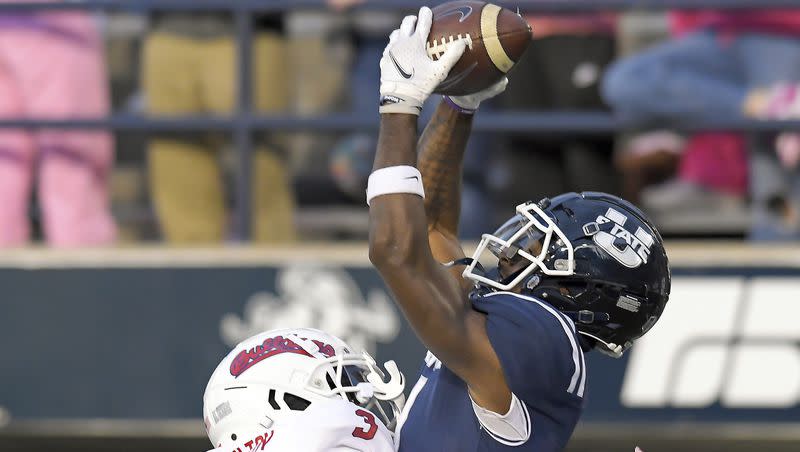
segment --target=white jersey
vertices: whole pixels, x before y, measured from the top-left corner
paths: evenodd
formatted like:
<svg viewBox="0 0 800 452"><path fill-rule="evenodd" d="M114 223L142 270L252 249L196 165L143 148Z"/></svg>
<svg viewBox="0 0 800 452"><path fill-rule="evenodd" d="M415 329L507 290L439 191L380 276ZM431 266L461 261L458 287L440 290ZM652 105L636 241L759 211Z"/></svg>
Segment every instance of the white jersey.
<svg viewBox="0 0 800 452"><path fill-rule="evenodd" d="M257 451L274 452L394 452L392 435L382 422L370 412L342 399L329 399L327 400L316 400L304 411L292 418L283 420L272 429L268 430L261 436L242 442L239 447L227 447L215 449L210 452L253 452Z"/></svg>

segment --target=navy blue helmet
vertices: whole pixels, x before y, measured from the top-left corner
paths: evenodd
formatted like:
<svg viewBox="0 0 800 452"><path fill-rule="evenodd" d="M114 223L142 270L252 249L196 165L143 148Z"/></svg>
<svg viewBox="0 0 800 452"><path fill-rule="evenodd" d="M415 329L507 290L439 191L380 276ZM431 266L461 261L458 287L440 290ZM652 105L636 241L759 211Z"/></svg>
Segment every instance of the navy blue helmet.
<svg viewBox="0 0 800 452"><path fill-rule="evenodd" d="M579 333L589 340L597 349L612 356L618 357L653 326L661 315L669 297L671 277L663 241L655 227L637 207L613 195L595 192L561 194L551 199L545 198L537 203L527 202L516 207L517 213L493 233L484 235L462 276L476 281L476 291L508 291L529 295L548 302L573 320ZM491 258L493 265L484 270L479 261L487 263Z"/></svg>

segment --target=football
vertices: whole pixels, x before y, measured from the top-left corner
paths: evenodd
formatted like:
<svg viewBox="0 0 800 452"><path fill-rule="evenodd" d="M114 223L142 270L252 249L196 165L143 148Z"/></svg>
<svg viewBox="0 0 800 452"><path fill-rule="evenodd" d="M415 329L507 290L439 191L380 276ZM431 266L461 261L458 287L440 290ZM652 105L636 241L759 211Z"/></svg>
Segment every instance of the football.
<svg viewBox="0 0 800 452"><path fill-rule="evenodd" d="M450 95L463 95L475 93L492 85L502 78L514 65L526 50L531 41L532 33L530 26L520 14L490 3L479 1L451 1L432 8L433 20L427 44L428 55L435 60L443 55L449 44L458 40L465 40L467 47L463 55L445 79L436 89L436 93Z"/></svg>

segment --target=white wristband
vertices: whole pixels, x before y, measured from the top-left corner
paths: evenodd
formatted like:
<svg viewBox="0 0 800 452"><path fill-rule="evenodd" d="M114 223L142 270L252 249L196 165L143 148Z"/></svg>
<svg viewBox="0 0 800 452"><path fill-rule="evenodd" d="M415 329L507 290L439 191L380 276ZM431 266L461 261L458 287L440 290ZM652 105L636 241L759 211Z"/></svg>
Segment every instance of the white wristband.
<svg viewBox="0 0 800 452"><path fill-rule="evenodd" d="M424 199L424 192L421 174L418 169L412 166L403 165L382 168L372 172L368 179L367 196L367 204L369 205L372 199L378 196L389 194L401 193L416 194Z"/></svg>

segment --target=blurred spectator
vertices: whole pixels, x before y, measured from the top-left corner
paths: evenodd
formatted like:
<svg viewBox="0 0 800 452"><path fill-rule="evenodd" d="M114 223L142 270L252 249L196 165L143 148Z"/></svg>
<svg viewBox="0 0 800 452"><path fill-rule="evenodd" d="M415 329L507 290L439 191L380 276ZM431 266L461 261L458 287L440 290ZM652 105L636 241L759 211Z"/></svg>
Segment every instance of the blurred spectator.
<svg viewBox="0 0 800 452"><path fill-rule="evenodd" d="M599 82L604 69L615 56L616 14L592 13L554 16L526 16L532 27L534 40L526 53L512 71L507 92L499 99L506 108L525 110L600 110L606 109L599 95ZM500 197L517 200L536 199L556 193L574 190L594 190L614 193L618 191L611 158L613 150L611 137L588 138L580 137L540 137L516 136L511 139L509 161L504 170L511 173L493 179Z"/></svg>
<svg viewBox="0 0 800 452"><path fill-rule="evenodd" d="M389 10L347 9L363 3L367 0L328 0L328 4L335 12L347 13L357 51L350 71L349 86L351 108L355 112L366 115L374 115L379 100L380 72L377 64L387 43L388 35L399 26L403 16L402 12ZM477 239L485 231L496 226L491 215L492 206L487 187L486 167L487 155L491 150L490 134L475 133L468 142L464 165L461 217L459 232L463 239ZM364 206L367 176L371 170L375 148L377 144L375 134L371 132L355 132L339 141L332 151L331 172L339 188ZM427 123L440 100L441 96L431 96L424 108L419 123ZM492 107L489 101L481 106L481 111L489 111Z"/></svg>
<svg viewBox="0 0 800 452"><path fill-rule="evenodd" d="M667 220L678 215L685 219L692 217L701 220L709 215L719 218L721 208L725 208L729 218L738 223L744 215L744 198L747 180L747 165L744 140L738 132L713 132L697 134L686 138L674 132L662 130L641 133L621 140L614 160L622 173L622 192L624 198L640 204L657 220ZM630 12L624 14L620 21L618 36L618 47L621 55L628 55L644 51L648 47L664 41L671 33L678 34L686 31L676 29L665 13L652 13Z"/></svg>
<svg viewBox="0 0 800 452"><path fill-rule="evenodd" d="M375 61L379 61L388 41L388 36L399 24L402 19L402 13L395 11L361 9L350 12L349 17L357 51L353 65L350 70L350 89L353 110L364 113L374 112L379 98L378 90L380 73ZM367 0L328 0L328 4L338 13L347 12L345 8L364 3Z"/></svg>
<svg viewBox="0 0 800 452"><path fill-rule="evenodd" d="M153 27L144 44L142 64L142 80L147 111L155 115L230 114L235 107L237 95L236 46L231 18L228 14L203 13L158 13L153 18ZM220 142L208 136L165 134L151 140L149 152L150 186L161 228L166 239L174 243L221 242L225 237L228 220L220 161ZM295 235L293 222L294 202L288 174L272 140L270 149L262 148L253 155L253 183L252 188L253 236L256 241L273 242L292 240ZM253 44L254 58L254 107L259 112L280 112L286 110L289 99L286 44L282 34L282 16L269 14L256 17L256 36Z"/></svg>
<svg viewBox="0 0 800 452"><path fill-rule="evenodd" d="M608 70L603 85L603 97L622 115L654 118L700 120L710 116L734 118L743 116L748 94L759 88L766 88L780 81L797 79L800 68L797 64L800 29L800 10L755 10L736 12L699 11L671 13L671 23L676 39L660 45L639 55L618 62Z"/></svg>
<svg viewBox="0 0 800 452"><path fill-rule="evenodd" d="M800 132L796 131L781 132L777 137L775 143L775 148L782 171L777 171L773 169L764 169L779 177L773 184L759 184L768 194L767 207L780 223L776 226L783 232L800 236L800 210L797 199L800 189L800 177L797 172L800 161ZM800 119L800 82L793 83L780 83L770 88L751 94L748 112L754 116L764 119ZM769 165L774 167L774 162L767 158L763 157L754 163L761 165ZM764 233L764 230L757 230L756 233Z"/></svg>
<svg viewBox="0 0 800 452"><path fill-rule="evenodd" d="M662 171L671 167L669 173L663 173L665 182L659 185L641 186L641 204L657 221L667 216L684 215L718 215L723 211L732 214L743 211L748 177L746 142L741 133L727 132L705 132L691 135L678 147L656 145L646 149L642 156L634 155L636 148L632 145L617 159L624 168L625 178L636 180L642 173L657 166L647 167L647 160L655 164L655 159L667 153L672 153L672 160L661 166ZM636 138L633 143L652 138L652 134L647 133Z"/></svg>
<svg viewBox="0 0 800 452"><path fill-rule="evenodd" d="M292 113L302 116L318 115L346 110L349 97L347 92L348 72L352 58L352 44L347 33L346 16L341 14L332 14L328 9L312 8L296 8L286 12L285 18L288 43L288 65L291 71L290 106ZM321 175L320 170L327 172L327 155L332 144L332 136L318 132L310 133L292 134L290 141L292 168L298 172L314 177Z"/></svg>
<svg viewBox="0 0 800 452"><path fill-rule="evenodd" d="M778 82L800 78L800 10L760 10L725 12L708 10L693 12L674 12L671 17L673 28L680 38L663 44L641 54L617 63L607 73L603 86L604 98L621 114L642 120L653 119L679 120L684 122L701 121L706 117L740 119L762 98L761 93ZM750 169L750 193L753 203L753 223L750 235L755 239L769 239L798 237L797 228L786 228L786 218L797 216L791 211L797 209L800 198L799 184L788 182L795 177L780 168L771 137L756 137L754 141ZM708 152L701 165L711 168L717 165L718 154ZM685 184L677 187L686 193L685 199L702 193L696 190L687 190ZM778 198L786 208L774 209ZM739 152L730 148L729 156Z"/></svg>
<svg viewBox="0 0 800 452"><path fill-rule="evenodd" d="M297 221L298 233L319 238L342 239L365 236L366 219L358 215L363 211L363 200L355 200L348 192L348 185L359 177L350 171L358 166L349 166L353 161L350 157L339 161L343 166L332 163L333 156L355 155L363 151L372 153L372 148L361 146L364 136L356 136L354 140L346 140L337 145L337 140L343 133L318 131L291 134L288 142L291 167L297 199L302 208ZM351 82L350 71L354 50L348 27L348 14L342 14L340 10L310 6L294 8L286 12L286 29L289 42L289 64L292 72L291 111L298 116L329 115L348 110L353 99L347 88ZM344 171L332 170L332 166Z"/></svg>
<svg viewBox="0 0 800 452"><path fill-rule="evenodd" d="M674 176L682 149L685 144L685 138L676 133L668 130L656 130L639 134L624 132L617 135L614 156L615 167L620 171L621 195L625 199L640 205L640 195L643 188L656 183L664 182ZM627 11L620 13L617 26L617 58L624 58L632 54L641 52L651 46L662 42L670 36L666 12Z"/></svg>
<svg viewBox="0 0 800 452"><path fill-rule="evenodd" d="M109 210L107 176L113 164L112 140L108 132L41 129L33 132L21 130L0 129L0 204L3 208L0 218L0 246L16 246L24 244L30 237L28 213L30 190L34 180L38 181L38 197L43 215L43 232L50 245L67 247L110 244L115 239L116 227ZM21 117L70 119L105 117L109 112L109 97L102 42L92 15L80 12L6 12L0 13L0 116L11 118Z"/></svg>

